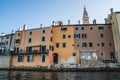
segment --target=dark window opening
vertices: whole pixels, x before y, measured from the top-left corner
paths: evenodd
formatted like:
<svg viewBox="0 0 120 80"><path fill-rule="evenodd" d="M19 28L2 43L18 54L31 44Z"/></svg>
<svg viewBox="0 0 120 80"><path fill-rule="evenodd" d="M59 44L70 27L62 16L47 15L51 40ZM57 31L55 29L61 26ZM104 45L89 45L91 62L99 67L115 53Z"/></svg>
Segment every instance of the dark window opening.
<svg viewBox="0 0 120 80"><path fill-rule="evenodd" d="M51 43L53 40L52 36L50 39Z"/></svg>
<svg viewBox="0 0 120 80"><path fill-rule="evenodd" d="M82 34L82 38L87 38L87 36L84 32L84 34Z"/></svg>
<svg viewBox="0 0 120 80"><path fill-rule="evenodd" d="M23 62L23 60L24 56L18 56L18 62Z"/></svg>
<svg viewBox="0 0 120 80"><path fill-rule="evenodd" d="M71 38L71 35L68 35L68 38Z"/></svg>
<svg viewBox="0 0 120 80"><path fill-rule="evenodd" d="M33 60L33 55L29 55L27 59L27 62L32 62Z"/></svg>
<svg viewBox="0 0 120 80"><path fill-rule="evenodd" d="M16 39L15 43L16 41L16 43L20 43L20 39Z"/></svg>
<svg viewBox="0 0 120 80"><path fill-rule="evenodd" d="M42 62L46 62L45 61L46 56L44 54L42 57Z"/></svg>
<svg viewBox="0 0 120 80"><path fill-rule="evenodd" d="M91 41L89 44L89 47L93 47L93 43Z"/></svg>
<svg viewBox="0 0 120 80"><path fill-rule="evenodd" d="M76 56L76 53L73 53L73 56Z"/></svg>
<svg viewBox="0 0 120 80"><path fill-rule="evenodd" d="M32 38L29 38L28 42L31 43L32 42Z"/></svg>
<svg viewBox="0 0 120 80"><path fill-rule="evenodd" d="M110 55L110 59L115 59L115 55L114 52L111 52Z"/></svg>
<svg viewBox="0 0 120 80"><path fill-rule="evenodd" d="M87 47L87 43L83 42L82 45L82 47Z"/></svg>
<svg viewBox="0 0 120 80"><path fill-rule="evenodd" d="M67 31L67 28L61 28L61 31Z"/></svg>
<svg viewBox="0 0 120 80"><path fill-rule="evenodd" d="M42 33L45 33L45 30L42 30Z"/></svg>
<svg viewBox="0 0 120 80"><path fill-rule="evenodd" d="M105 36L102 34L100 34L101 38L103 38Z"/></svg>
<svg viewBox="0 0 120 80"><path fill-rule="evenodd" d="M81 27L81 30L84 30L84 27Z"/></svg>
<svg viewBox="0 0 120 80"><path fill-rule="evenodd" d="M32 47L26 47L26 53L32 53Z"/></svg>
<svg viewBox="0 0 120 80"><path fill-rule="evenodd" d="M64 35L63 33L63 39L67 38L66 37L65 33Z"/></svg>
<svg viewBox="0 0 120 80"><path fill-rule="evenodd" d="M56 43L56 48L59 48L59 43Z"/></svg>
<svg viewBox="0 0 120 80"><path fill-rule="evenodd" d="M18 33L18 36L20 36L20 33Z"/></svg>
<svg viewBox="0 0 120 80"><path fill-rule="evenodd" d="M43 35L42 40L43 41L45 41L45 37Z"/></svg>
<svg viewBox="0 0 120 80"><path fill-rule="evenodd" d="M90 29L91 30L93 30L92 26Z"/></svg>
<svg viewBox="0 0 120 80"><path fill-rule="evenodd" d="M102 42L101 45L103 47L106 45Z"/></svg>
<svg viewBox="0 0 120 80"><path fill-rule="evenodd" d="M80 34L74 34L74 38L77 39L81 38L80 37Z"/></svg>
<svg viewBox="0 0 120 80"><path fill-rule="evenodd" d="M103 32L104 28L105 27L99 27L97 28L101 31L99 32Z"/></svg>
<svg viewBox="0 0 120 80"><path fill-rule="evenodd" d="M29 34L32 35L32 34L31 30Z"/></svg>
<svg viewBox="0 0 120 80"><path fill-rule="evenodd" d="M63 43L63 48L67 47L66 46L66 43Z"/></svg>
<svg viewBox="0 0 120 80"><path fill-rule="evenodd" d="M75 29L76 30L78 30L77 26Z"/></svg>

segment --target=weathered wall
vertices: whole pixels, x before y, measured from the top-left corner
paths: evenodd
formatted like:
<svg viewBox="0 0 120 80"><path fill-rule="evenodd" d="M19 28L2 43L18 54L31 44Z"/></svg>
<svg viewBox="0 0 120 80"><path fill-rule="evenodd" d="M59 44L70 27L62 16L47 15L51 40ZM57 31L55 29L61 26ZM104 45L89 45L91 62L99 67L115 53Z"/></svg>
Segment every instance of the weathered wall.
<svg viewBox="0 0 120 80"><path fill-rule="evenodd" d="M8 68L9 66L10 60L10 56L0 56L0 68Z"/></svg>

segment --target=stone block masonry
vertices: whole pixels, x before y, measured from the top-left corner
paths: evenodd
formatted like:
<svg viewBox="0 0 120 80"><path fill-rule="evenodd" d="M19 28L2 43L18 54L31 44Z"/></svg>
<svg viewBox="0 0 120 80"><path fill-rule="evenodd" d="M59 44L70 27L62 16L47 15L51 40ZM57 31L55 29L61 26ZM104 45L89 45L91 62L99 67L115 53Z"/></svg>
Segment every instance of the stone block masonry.
<svg viewBox="0 0 120 80"><path fill-rule="evenodd" d="M10 63L10 56L0 56L0 68L8 68Z"/></svg>

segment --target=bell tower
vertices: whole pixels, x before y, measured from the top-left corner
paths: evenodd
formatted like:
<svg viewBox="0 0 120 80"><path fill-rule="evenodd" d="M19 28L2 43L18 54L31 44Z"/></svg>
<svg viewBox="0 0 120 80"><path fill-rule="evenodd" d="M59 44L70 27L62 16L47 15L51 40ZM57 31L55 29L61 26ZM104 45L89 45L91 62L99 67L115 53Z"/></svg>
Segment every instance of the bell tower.
<svg viewBox="0 0 120 80"><path fill-rule="evenodd" d="M82 21L83 19L83 24L89 24L89 18L85 5L84 7L83 16Z"/></svg>

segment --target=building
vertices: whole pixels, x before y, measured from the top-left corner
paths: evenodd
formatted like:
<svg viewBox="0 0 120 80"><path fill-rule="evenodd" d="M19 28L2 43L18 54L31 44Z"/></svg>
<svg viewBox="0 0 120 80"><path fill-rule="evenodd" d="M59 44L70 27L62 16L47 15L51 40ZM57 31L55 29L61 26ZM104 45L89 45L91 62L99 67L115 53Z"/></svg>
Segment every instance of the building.
<svg viewBox="0 0 120 80"><path fill-rule="evenodd" d="M60 64L71 63L75 63L76 61L75 62L76 56L74 49L74 27L69 25L63 25L63 24L60 20L56 25L52 25L52 29L53 43L54 48L53 55L53 63L56 64Z"/></svg>
<svg viewBox="0 0 120 80"><path fill-rule="evenodd" d="M92 61L92 60L96 61L115 62L117 57L118 61L119 59L119 53L118 55L119 50L119 46L117 46L119 41L119 32L115 33L117 32L114 30L118 30L118 27L116 27L117 23L115 23L119 20L115 21L114 18L114 16L112 16L112 21L108 19L105 19L105 23L101 24L97 24L95 19L94 19L92 24L90 24L89 20L89 16L85 7L84 8L82 22L83 20L83 24L80 24L80 21L78 21L78 24L71 24L69 19L67 25L64 25L62 21L56 21L58 22L53 21L53 23L51 27L43 27L32 29L27 29L27 25L25 25L23 26L23 30L17 31L15 33L15 40L14 47L15 49L13 53L11 53L11 60L10 62L11 66L20 67L34 67L47 66L55 64L76 64L81 62L82 61ZM119 18L119 15L116 16ZM119 12L115 13L118 14L118 13ZM111 16L110 14L109 17ZM116 22L111 22L114 21ZM110 24L113 23L115 24ZM116 37L117 35L117 39ZM115 43L115 47L114 45Z"/></svg>
<svg viewBox="0 0 120 80"><path fill-rule="evenodd" d="M51 58L52 56L52 48L51 37L52 39L51 34L51 28L49 27L44 28L40 27L42 28L31 29L27 29L27 25L24 25L23 30L19 31L16 31L15 34L15 52L11 54L11 65L17 67L33 67L48 66L53 62Z"/></svg>
<svg viewBox="0 0 120 80"><path fill-rule="evenodd" d="M10 55L8 54L14 51L14 33L8 34L6 35L5 33L1 33L0 40L0 55Z"/></svg>
<svg viewBox="0 0 120 80"><path fill-rule="evenodd" d="M110 24L105 23L101 24L97 24L95 19L93 20L93 24L90 24L89 21L89 17L86 9L84 6L83 17L83 24L78 25L74 25L74 32L75 50L79 50L78 51L80 55L80 60L84 59L91 60L89 59L94 59L102 61L111 61L116 60L114 46L114 44L112 30L112 25Z"/></svg>
<svg viewBox="0 0 120 80"><path fill-rule="evenodd" d="M117 60L120 62L120 12L114 12L112 8L111 8L110 12L111 10L111 12L108 16L107 22L112 24L112 28L113 36L115 47L115 52Z"/></svg>

